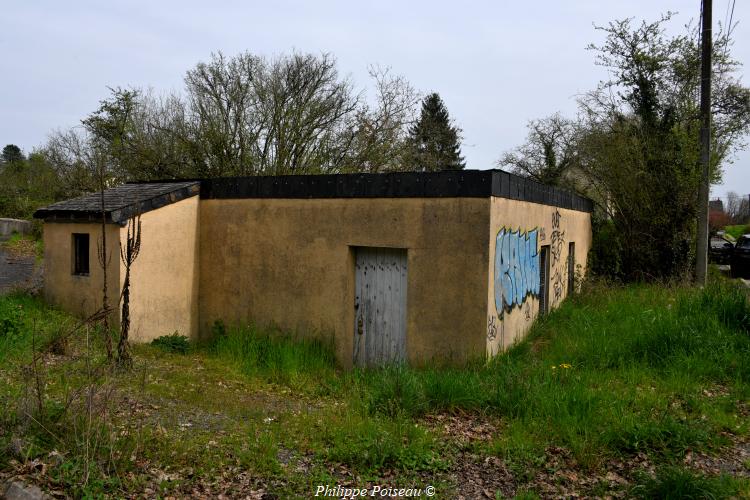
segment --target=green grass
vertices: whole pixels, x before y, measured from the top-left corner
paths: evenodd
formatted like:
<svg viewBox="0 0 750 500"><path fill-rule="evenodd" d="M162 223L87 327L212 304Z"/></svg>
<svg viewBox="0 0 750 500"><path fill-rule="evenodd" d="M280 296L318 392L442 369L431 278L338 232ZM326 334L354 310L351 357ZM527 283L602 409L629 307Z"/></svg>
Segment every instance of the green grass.
<svg viewBox="0 0 750 500"><path fill-rule="evenodd" d="M746 225L740 224L742 225L737 225L727 226L724 228L727 234L731 235L733 238L737 239L742 235L750 232L750 228Z"/></svg>
<svg viewBox="0 0 750 500"><path fill-rule="evenodd" d="M720 453L730 434L746 436L750 430L742 415L750 395L750 313L745 290L719 278L703 289L646 285L611 288L594 286L565 303L533 327L527 339L490 361L476 360L459 367L411 369L405 366L345 371L336 366L333 346L324 336L308 340L274 328L214 326L215 339L209 345L193 345L177 335L133 348L136 366L133 372L113 375L119 390L142 402L146 410L102 426L103 436L112 432L109 425L134 427L100 451L116 459L100 461L85 488L79 488L85 462L80 459L80 442L57 443L42 429L29 427L29 457L43 459L54 448L69 457L49 474L72 496L94 495L112 488L126 496L151 480L145 470L158 464L180 474L181 480L160 485L159 495L190 492L189 487L238 466L279 485L282 497L307 496L315 484L337 482L331 471L341 468L356 476L376 480L382 476L419 483L430 476L449 497L451 489L440 481L456 462L458 449L467 445L475 454L500 456L516 475L520 494L532 498L535 474L546 466L550 447L569 449L582 474L595 473L612 459L627 461L642 454L659 467L657 476L635 476L630 496L665 498L674 491L686 496L718 498L748 490L746 480L698 475L691 470L673 468L688 452ZM0 298L0 397L8 411L1 415L8 430L15 424L14 402L24 390L14 370L30 358L31 344L46 346L75 320L31 298L19 294ZM423 418L440 412L501 422L500 432L483 441L457 446L442 430L428 426ZM61 411L58 396L71 391L86 366L75 357L49 369L48 430L61 433L71 419L54 420ZM0 448L11 437L0 427ZM81 338L71 349L81 354ZM100 360L101 345L94 343Z"/></svg>

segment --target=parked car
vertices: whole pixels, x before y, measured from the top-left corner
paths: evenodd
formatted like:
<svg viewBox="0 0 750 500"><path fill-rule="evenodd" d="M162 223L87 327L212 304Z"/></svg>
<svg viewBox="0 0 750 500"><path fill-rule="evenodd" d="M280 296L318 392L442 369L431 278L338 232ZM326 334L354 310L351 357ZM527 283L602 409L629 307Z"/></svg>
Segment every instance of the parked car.
<svg viewBox="0 0 750 500"><path fill-rule="evenodd" d="M732 254L735 245L729 241L718 236L715 236L710 239L709 252L709 260L714 263L719 264L730 264Z"/></svg>
<svg viewBox="0 0 750 500"><path fill-rule="evenodd" d="M748 275L750 270L750 234L744 234L738 238L733 250L731 258L731 273L732 277L744 277Z"/></svg>

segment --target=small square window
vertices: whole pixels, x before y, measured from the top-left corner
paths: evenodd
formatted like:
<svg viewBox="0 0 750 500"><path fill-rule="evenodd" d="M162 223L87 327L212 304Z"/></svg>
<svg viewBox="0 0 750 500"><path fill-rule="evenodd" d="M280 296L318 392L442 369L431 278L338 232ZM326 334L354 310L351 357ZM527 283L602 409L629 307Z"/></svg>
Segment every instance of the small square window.
<svg viewBox="0 0 750 500"><path fill-rule="evenodd" d="M73 236L73 275L89 275L90 268L89 267L89 242L90 238L88 233L73 233L72 238Z"/></svg>

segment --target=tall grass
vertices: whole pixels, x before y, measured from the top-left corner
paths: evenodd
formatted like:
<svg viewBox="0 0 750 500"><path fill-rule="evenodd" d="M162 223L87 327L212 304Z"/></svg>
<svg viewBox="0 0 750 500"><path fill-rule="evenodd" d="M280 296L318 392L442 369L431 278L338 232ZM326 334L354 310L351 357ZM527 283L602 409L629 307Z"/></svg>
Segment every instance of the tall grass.
<svg viewBox="0 0 750 500"><path fill-rule="evenodd" d="M245 375L263 378L271 382L290 385L297 389L310 386L323 379L330 378L335 371L335 357L332 343L318 338L297 338L290 334L273 327L262 328L255 325L236 326L228 328L218 322L214 327L214 340L210 348L215 355L226 359L235 364Z"/></svg>

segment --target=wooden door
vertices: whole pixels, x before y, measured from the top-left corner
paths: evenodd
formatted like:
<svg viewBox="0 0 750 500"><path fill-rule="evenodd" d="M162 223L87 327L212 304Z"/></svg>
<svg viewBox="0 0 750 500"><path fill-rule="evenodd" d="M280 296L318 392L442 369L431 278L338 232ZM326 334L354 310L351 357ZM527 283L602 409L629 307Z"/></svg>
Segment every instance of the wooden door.
<svg viewBox="0 0 750 500"><path fill-rule="evenodd" d="M403 362L406 358L406 317L407 295L407 254L405 249L358 247L355 251L355 291L354 364L360 366L375 366Z"/></svg>

